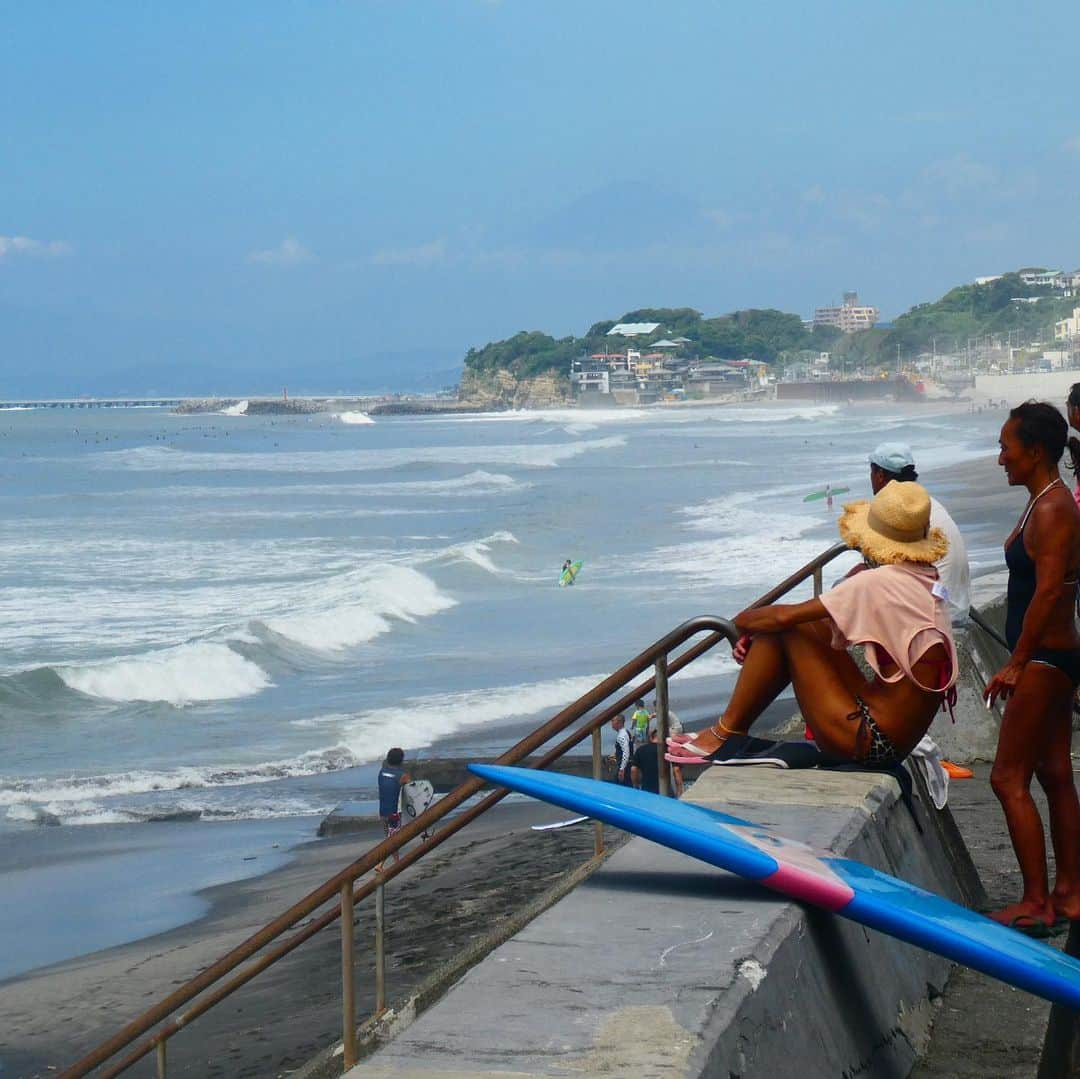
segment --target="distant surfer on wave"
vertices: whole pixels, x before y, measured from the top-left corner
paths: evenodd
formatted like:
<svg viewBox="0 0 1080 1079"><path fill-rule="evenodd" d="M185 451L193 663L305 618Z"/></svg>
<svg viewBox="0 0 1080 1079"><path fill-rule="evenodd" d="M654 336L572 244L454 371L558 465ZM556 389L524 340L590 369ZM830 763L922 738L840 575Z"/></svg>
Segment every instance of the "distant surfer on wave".
<svg viewBox="0 0 1080 1079"><path fill-rule="evenodd" d="M844 542L862 551L866 568L853 574L822 596L800 604L781 604L746 610L735 616L736 627L752 639L735 651L744 664L724 713L716 724L694 736L668 738L672 755L713 758L732 735L742 735L787 686L792 685L803 716L821 750L872 766L888 766L903 760L924 735L943 701L952 697L957 674L957 659L947 610L932 563L944 555L948 543L942 532L929 526L931 505L928 493L919 484L891 482L870 501L847 503L838 524ZM869 684L845 648L862 643L876 678Z"/></svg>

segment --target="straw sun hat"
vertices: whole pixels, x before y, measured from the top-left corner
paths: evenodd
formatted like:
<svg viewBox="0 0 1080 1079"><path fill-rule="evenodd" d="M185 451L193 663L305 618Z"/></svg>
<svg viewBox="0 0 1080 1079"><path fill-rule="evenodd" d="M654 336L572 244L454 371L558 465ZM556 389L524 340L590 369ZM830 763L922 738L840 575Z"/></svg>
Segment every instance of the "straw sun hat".
<svg viewBox="0 0 1080 1079"><path fill-rule="evenodd" d="M878 564L905 562L932 563L942 558L948 550L948 541L941 529L929 527L931 504L927 490L917 483L892 481L880 490L872 501L859 501L846 504L838 525L841 537L849 547L860 549L867 558Z"/></svg>

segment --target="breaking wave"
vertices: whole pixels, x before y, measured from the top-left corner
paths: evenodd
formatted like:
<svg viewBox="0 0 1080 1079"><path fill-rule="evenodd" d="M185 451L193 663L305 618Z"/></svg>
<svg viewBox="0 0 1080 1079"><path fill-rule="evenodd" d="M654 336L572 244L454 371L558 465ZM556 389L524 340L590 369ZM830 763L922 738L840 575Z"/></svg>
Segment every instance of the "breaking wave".
<svg viewBox="0 0 1080 1079"><path fill-rule="evenodd" d="M523 445L471 445L323 451L199 453L162 446L147 446L101 453L92 462L96 468L138 471L189 472L249 471L276 473L325 473L392 469L416 464L467 465L491 463L530 468L552 468L584 454L622 447L627 443L624 435L562 443L542 443Z"/></svg>
<svg viewBox="0 0 1080 1079"><path fill-rule="evenodd" d="M178 707L198 702L237 699L255 694L271 684L270 678L259 666L235 652L225 644L195 642L137 656L122 657L99 663L81 666L57 667L56 672L67 687L89 696L110 701L163 701Z"/></svg>

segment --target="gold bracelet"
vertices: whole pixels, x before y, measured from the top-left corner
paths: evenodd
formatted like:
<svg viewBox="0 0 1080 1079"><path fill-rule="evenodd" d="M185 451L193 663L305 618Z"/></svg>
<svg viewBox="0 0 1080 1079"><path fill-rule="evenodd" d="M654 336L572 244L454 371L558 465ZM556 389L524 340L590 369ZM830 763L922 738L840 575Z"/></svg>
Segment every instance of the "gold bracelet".
<svg viewBox="0 0 1080 1079"><path fill-rule="evenodd" d="M712 731L717 737L721 737L733 735L740 735L744 732L734 730L725 726L722 719L718 719L717 723L712 727ZM719 733L723 731L723 735Z"/></svg>

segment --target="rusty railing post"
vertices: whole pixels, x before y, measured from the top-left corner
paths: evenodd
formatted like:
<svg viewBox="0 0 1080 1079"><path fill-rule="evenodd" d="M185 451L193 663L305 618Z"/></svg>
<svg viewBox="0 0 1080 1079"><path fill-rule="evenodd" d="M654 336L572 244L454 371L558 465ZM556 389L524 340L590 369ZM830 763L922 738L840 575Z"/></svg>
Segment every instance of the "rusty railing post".
<svg viewBox="0 0 1080 1079"><path fill-rule="evenodd" d="M822 567L819 565L813 569L813 580L814 598L819 597L823 589L823 580Z"/></svg>
<svg viewBox="0 0 1080 1079"><path fill-rule="evenodd" d="M156 1059L157 1079L167 1079L167 1043L165 1039L156 1044Z"/></svg>
<svg viewBox="0 0 1080 1079"><path fill-rule="evenodd" d="M665 797L671 795L670 772L668 764L664 757L666 751L669 723L668 678L667 654L656 657L655 668L656 726L658 738L657 746L659 793Z"/></svg>
<svg viewBox="0 0 1080 1079"><path fill-rule="evenodd" d="M386 1007L385 964L385 942L384 899L385 885L380 883L376 888L374 900L375 906L375 1014L380 1016Z"/></svg>
<svg viewBox="0 0 1080 1079"><path fill-rule="evenodd" d="M345 1068L351 1068L357 1061L356 1023L355 1014L355 965L353 881L349 880L341 885L341 953L342 975L343 1051L343 1063Z"/></svg>
<svg viewBox="0 0 1080 1079"><path fill-rule="evenodd" d="M602 760L602 728L597 727L591 733L592 745L592 768L593 778L598 781L603 779ZM594 852L597 857L604 852L603 826L602 821L594 820Z"/></svg>

